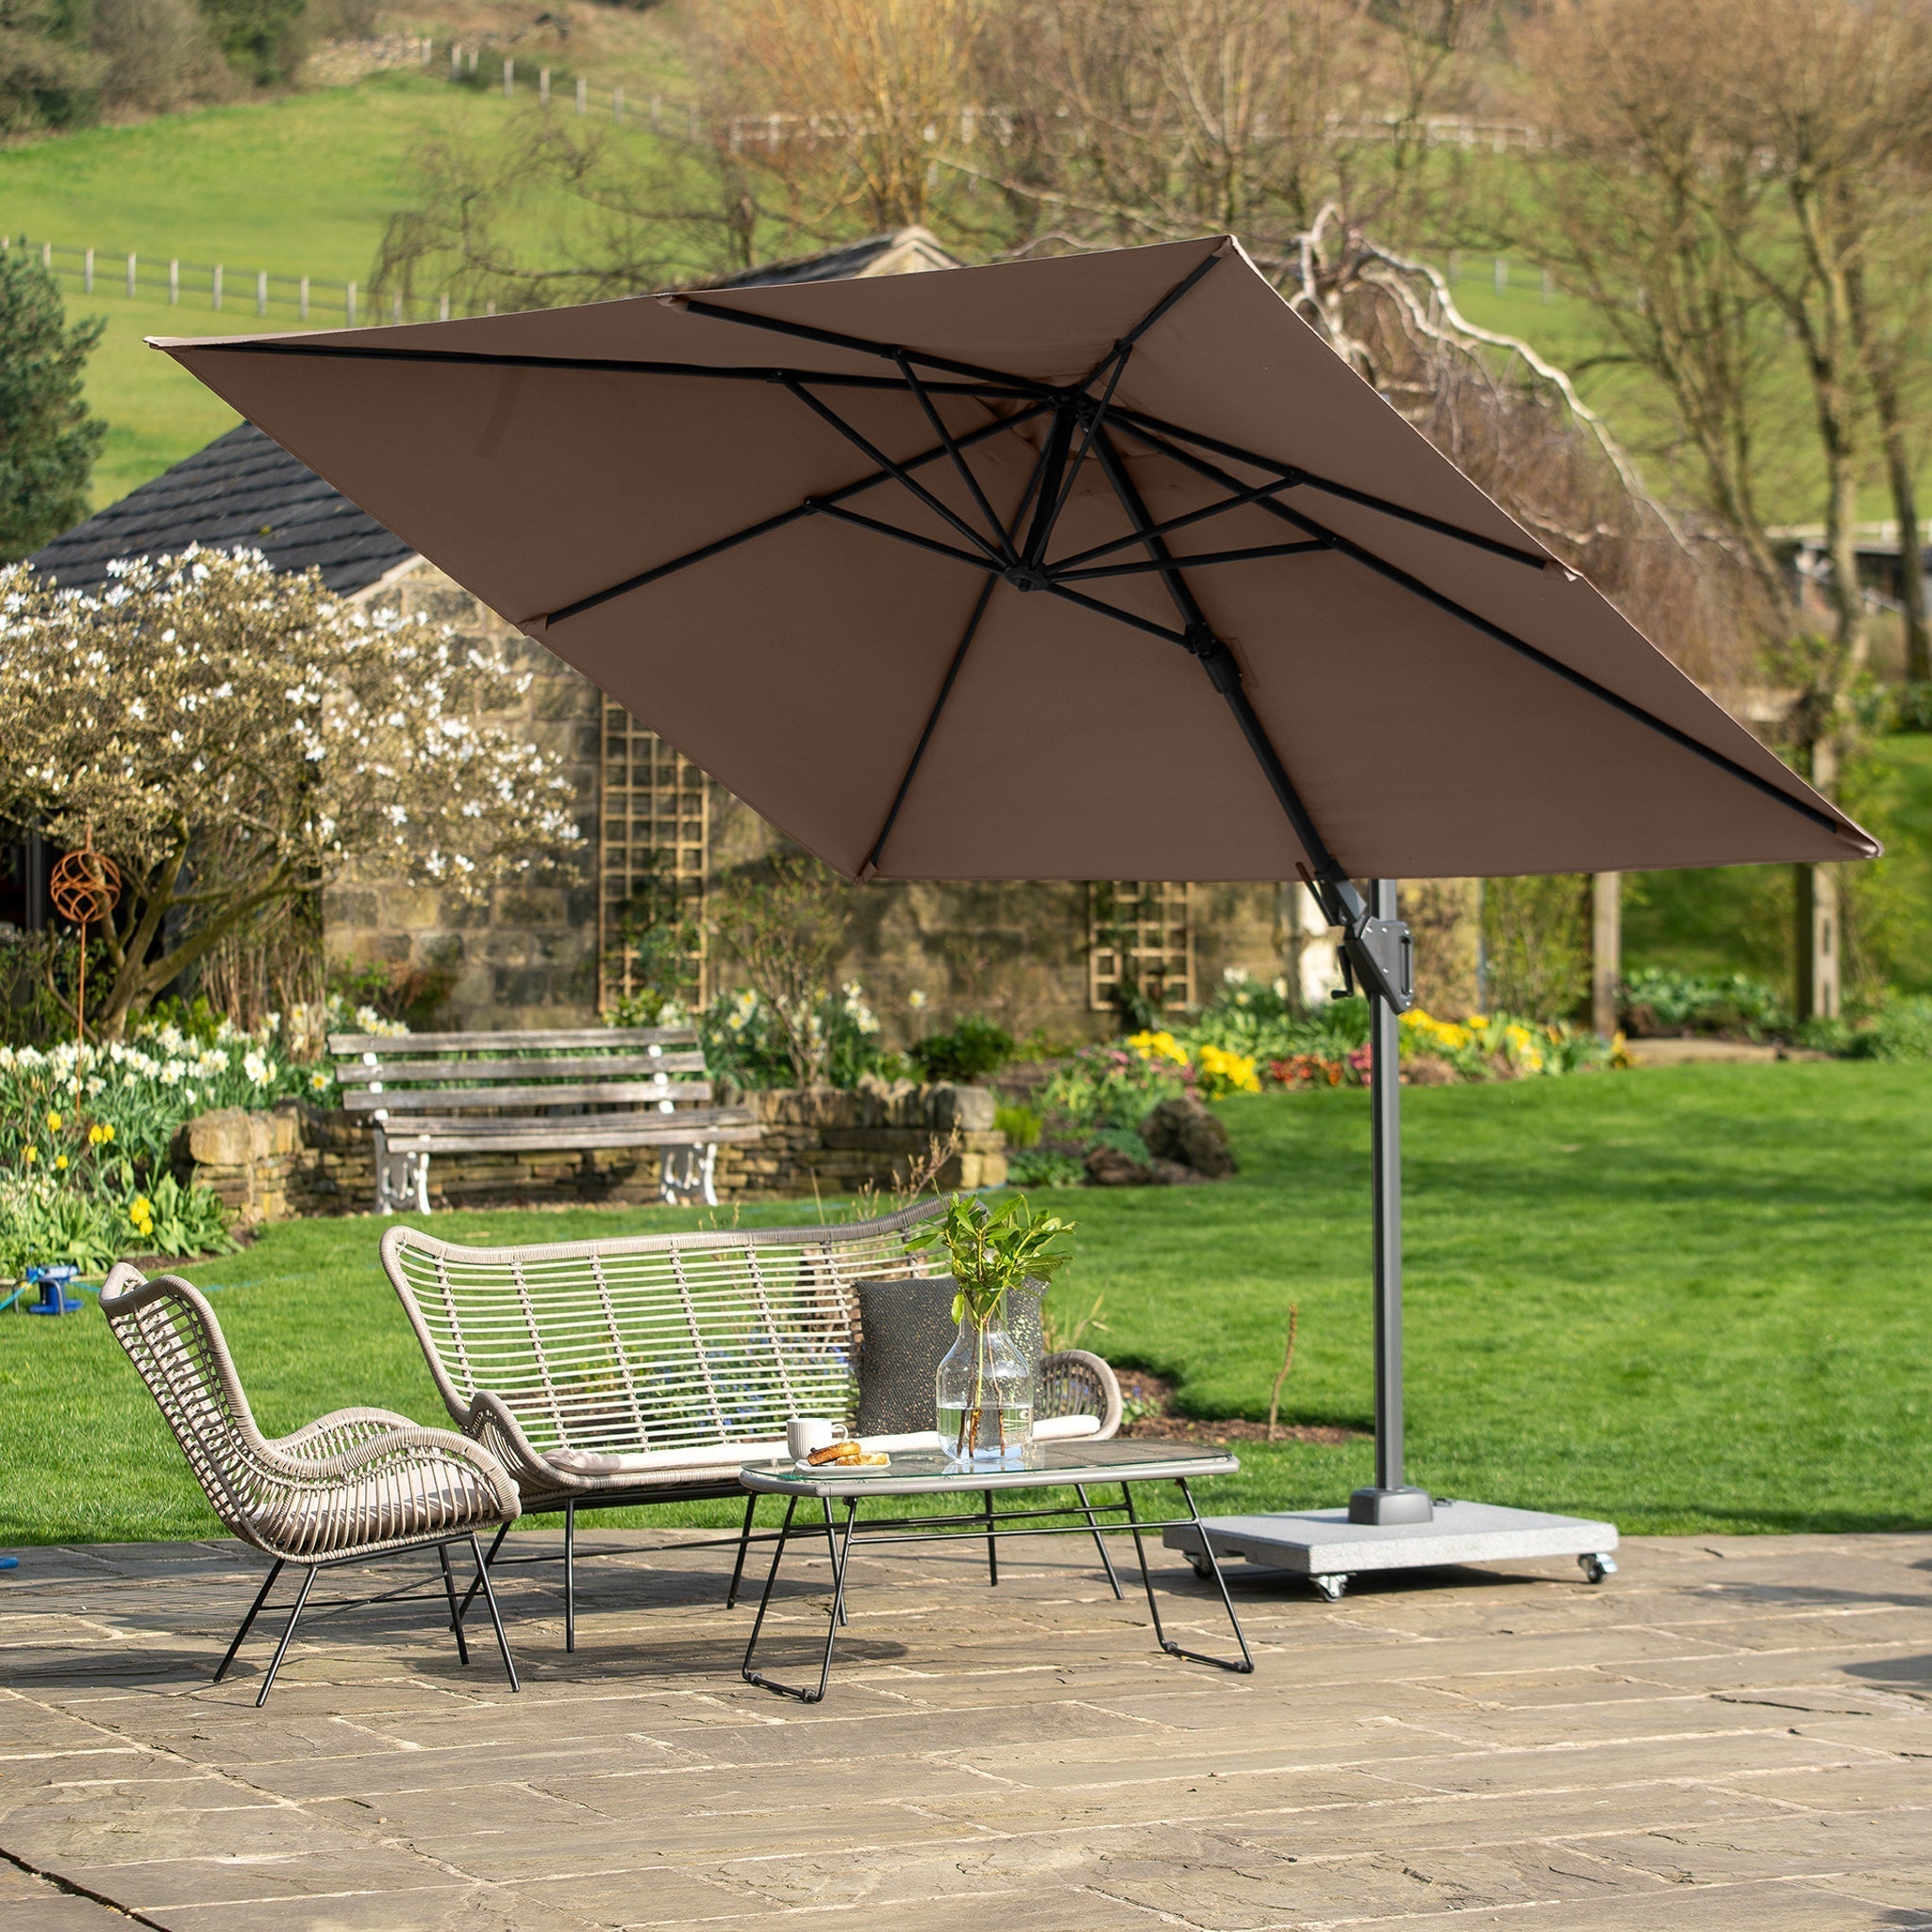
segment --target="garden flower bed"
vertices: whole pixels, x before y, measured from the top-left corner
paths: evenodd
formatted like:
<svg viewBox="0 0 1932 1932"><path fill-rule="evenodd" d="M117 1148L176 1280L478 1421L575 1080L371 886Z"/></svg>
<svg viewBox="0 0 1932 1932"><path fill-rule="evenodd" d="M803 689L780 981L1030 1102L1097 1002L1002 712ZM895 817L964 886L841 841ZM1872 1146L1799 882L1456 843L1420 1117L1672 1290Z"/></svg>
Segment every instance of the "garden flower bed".
<svg viewBox="0 0 1932 1932"><path fill-rule="evenodd" d="M171 1154L177 1131L193 1117L224 1108L264 1109L290 1096L324 1099L334 1091L332 1073L294 1060L282 1049L278 1020L250 1036L223 1021L186 1032L174 1024L148 1024L125 1042L0 1046L0 1273L16 1277L29 1265L64 1261L98 1274L122 1255L227 1253L234 1245L221 1202L208 1190L181 1186L172 1170Z"/></svg>

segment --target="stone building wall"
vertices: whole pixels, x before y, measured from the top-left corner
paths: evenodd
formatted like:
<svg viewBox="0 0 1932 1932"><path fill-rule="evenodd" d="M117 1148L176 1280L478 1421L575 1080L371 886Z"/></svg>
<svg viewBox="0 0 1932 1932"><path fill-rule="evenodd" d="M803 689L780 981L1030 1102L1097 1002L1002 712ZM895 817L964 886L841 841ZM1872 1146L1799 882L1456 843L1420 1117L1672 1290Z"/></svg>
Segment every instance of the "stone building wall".
<svg viewBox="0 0 1932 1932"><path fill-rule="evenodd" d="M453 625L458 635L499 646L531 679L518 710L491 721L516 728L558 764L576 791L577 849L558 878L493 890L484 905L469 906L452 893L368 876L331 886L323 905L325 942L331 962L406 965L451 976L451 991L432 1021L437 1027L519 1029L585 1024L595 1018L598 995L598 824L602 801L602 695L585 677L519 634L434 567L419 558L365 593L361 601ZM873 883L851 891L851 945L837 973L862 982L892 1044L902 1044L966 1011L990 1014L1021 1039L1040 1028L1058 1041L1104 1037L1116 1029L1115 1015L1091 1009L1088 974L1090 887L1080 882ZM1273 979L1293 948L1284 889L1269 884L1196 884L1191 890L1196 1000L1207 997L1229 966ZM778 841L772 827L722 786L709 787L711 876L763 857ZM712 957L708 974L711 994L737 983L731 961Z"/></svg>

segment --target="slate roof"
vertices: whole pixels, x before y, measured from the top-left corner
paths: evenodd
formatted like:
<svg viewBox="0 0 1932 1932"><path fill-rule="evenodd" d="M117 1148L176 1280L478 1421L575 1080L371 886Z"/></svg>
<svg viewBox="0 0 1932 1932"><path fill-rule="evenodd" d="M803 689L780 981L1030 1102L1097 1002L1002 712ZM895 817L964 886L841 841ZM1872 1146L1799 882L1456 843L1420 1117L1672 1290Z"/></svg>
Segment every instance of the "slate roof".
<svg viewBox="0 0 1932 1932"><path fill-rule="evenodd" d="M317 566L330 590L348 596L368 588L415 554L408 546L258 430L245 422L41 549L28 561L65 588L91 589L108 581L109 562L137 557L175 554L192 543L225 549L257 548L278 569L294 572ZM801 259L761 267L710 286L739 288L857 277L957 265L926 230L913 227Z"/></svg>
<svg viewBox="0 0 1932 1932"><path fill-rule="evenodd" d="M106 582L110 560L178 552L192 542L224 549L258 548L275 568L293 573L316 565L330 589L348 595L366 588L415 553L404 542L251 425L244 423L42 548L29 561L64 588L92 588Z"/></svg>

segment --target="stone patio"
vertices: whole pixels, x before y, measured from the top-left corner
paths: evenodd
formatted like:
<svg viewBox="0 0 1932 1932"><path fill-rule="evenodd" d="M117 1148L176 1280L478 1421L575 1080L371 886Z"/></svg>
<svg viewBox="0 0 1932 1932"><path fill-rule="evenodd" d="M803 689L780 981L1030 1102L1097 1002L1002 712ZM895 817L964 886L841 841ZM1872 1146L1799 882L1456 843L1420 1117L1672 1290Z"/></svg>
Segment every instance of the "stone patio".
<svg viewBox="0 0 1932 1932"><path fill-rule="evenodd" d="M614 1534L625 1554L580 1569L579 1651L566 1656L552 1573L523 1571L503 1591L526 1689L513 1698L487 1648L464 1671L434 1605L398 1605L307 1622L265 1712L251 1703L278 1620L220 1689L206 1682L261 1572L227 1542L27 1551L0 1582L1 1932L143 1924L198 1932L579 1932L588 1927L831 1925L856 1932L1101 1932L1164 1925L1234 1931L1415 1922L1599 1932L1834 1932L1932 1925L1932 1536L1640 1539L1624 1544L1623 1574L1593 1590L1564 1563L1359 1587L1337 1606L1238 1568L1235 1590L1259 1669L1243 1678L1168 1659L1151 1648L1144 1600L1114 1603L1080 1541L1008 1542L995 1595L970 1546L859 1559L848 1635L826 1704L808 1709L741 1684L736 1666L751 1613L721 1609L723 1561L671 1534ZM1183 1643L1220 1650L1227 1636L1208 1591L1164 1555L1158 1580ZM775 1668L803 1668L827 1575L823 1555L784 1598Z"/></svg>

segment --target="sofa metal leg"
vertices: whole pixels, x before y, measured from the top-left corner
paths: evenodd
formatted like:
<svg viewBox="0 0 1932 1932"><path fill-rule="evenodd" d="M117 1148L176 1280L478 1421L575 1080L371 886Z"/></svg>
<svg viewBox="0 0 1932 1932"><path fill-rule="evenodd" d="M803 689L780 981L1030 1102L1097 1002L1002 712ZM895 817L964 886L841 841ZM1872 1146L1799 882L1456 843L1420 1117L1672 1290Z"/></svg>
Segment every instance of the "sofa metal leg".
<svg viewBox="0 0 1932 1932"><path fill-rule="evenodd" d="M725 1602L726 1609L735 1607L737 1593L741 1582L748 1551L749 1541L754 1525L758 1496L756 1491L748 1493L744 1517L738 1544L735 1562Z"/></svg>
<svg viewBox="0 0 1932 1932"><path fill-rule="evenodd" d="M437 1550L447 1599L451 1624L458 1644L460 1663L467 1666L470 1660L460 1616L458 1612L446 1544L438 1544Z"/></svg>
<svg viewBox="0 0 1932 1932"><path fill-rule="evenodd" d="M521 1685L508 1641L479 1542L474 1532L468 1538L475 1563L478 1576L512 1691L520 1691Z"/></svg>
<svg viewBox="0 0 1932 1932"><path fill-rule="evenodd" d="M575 1502L565 1502L565 1598L566 1653L575 1653Z"/></svg>

